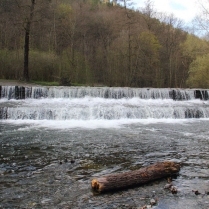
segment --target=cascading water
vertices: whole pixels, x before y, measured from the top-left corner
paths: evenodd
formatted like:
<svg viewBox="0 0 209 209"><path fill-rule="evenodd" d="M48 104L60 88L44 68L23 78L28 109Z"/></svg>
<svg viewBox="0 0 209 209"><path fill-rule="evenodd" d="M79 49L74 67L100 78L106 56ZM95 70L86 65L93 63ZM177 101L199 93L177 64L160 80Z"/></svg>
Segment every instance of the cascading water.
<svg viewBox="0 0 209 209"><path fill-rule="evenodd" d="M111 99L131 98L135 97L143 99L165 99L184 100L195 99L196 90L186 89L166 89L144 88L136 88L104 87L28 87L6 86L2 86L0 90L1 90L0 98L14 99L19 98L19 95L24 94L24 98L30 98L34 99L45 98L82 98L87 96L92 97L97 97ZM201 90L200 94L206 92L208 95L208 90Z"/></svg>
<svg viewBox="0 0 209 209"><path fill-rule="evenodd" d="M209 90L179 89L130 88L88 87L30 87L2 86L1 88L0 113L0 119L21 120L106 120L133 119L146 119L150 118L157 119L164 119L168 118L173 119L198 118L209 118L209 105L208 100Z"/></svg>

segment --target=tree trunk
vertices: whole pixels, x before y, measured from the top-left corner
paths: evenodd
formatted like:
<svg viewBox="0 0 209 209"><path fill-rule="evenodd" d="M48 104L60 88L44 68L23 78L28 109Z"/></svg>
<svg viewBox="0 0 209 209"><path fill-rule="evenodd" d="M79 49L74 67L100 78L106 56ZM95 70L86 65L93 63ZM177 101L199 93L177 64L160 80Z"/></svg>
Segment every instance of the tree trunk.
<svg viewBox="0 0 209 209"><path fill-rule="evenodd" d="M25 30L25 37L24 54L24 66L23 77L25 81L29 81L29 49L30 45L29 47L30 41L30 32L31 24L33 19L35 3L35 0L31 0L30 13L30 15L28 19L27 20Z"/></svg>
<svg viewBox="0 0 209 209"><path fill-rule="evenodd" d="M121 188L125 188L133 186L139 185L158 179L178 173L180 169L180 164L173 162L166 161L164 162L160 162L150 166L133 171L126 172L124 173L115 174L111 174L107 176L97 178L92 180L91 185L94 190L98 192L103 192L113 190L117 190Z"/></svg>

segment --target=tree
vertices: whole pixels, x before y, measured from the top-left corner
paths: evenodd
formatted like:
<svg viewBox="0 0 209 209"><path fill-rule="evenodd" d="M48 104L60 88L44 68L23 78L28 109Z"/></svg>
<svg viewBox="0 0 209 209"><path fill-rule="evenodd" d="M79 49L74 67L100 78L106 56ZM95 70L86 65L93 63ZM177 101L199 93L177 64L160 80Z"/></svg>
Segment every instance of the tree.
<svg viewBox="0 0 209 209"><path fill-rule="evenodd" d="M121 2L126 10L127 6L128 7L130 8L134 3L133 4L133 0L119 0L119 2Z"/></svg>
<svg viewBox="0 0 209 209"><path fill-rule="evenodd" d="M200 10L199 16L198 14L194 20L195 29L197 34L200 35L204 35L209 36L209 1L207 0L198 0L198 3Z"/></svg>
<svg viewBox="0 0 209 209"><path fill-rule="evenodd" d="M187 81L187 85L190 87L195 88L195 87L202 88L209 88L209 54L207 54L203 56L198 56L196 60L195 60L191 63L189 73L189 77Z"/></svg>
<svg viewBox="0 0 209 209"><path fill-rule="evenodd" d="M25 66L24 79L37 79L51 81L55 81L61 77L69 79L74 83L107 85L112 86L151 87L185 87L185 82L188 76L189 64L196 59L199 50L204 56L207 52L207 41L200 42L192 37L187 37L187 33L183 31L181 22L172 16L163 15L160 21L157 18L158 13L153 10L152 1L147 0L146 8L140 12L130 9L131 0L121 1L118 0L118 6L111 6L113 1L109 4L101 4L99 0L15 0L11 2L8 0L0 0L0 53L3 57L0 60L0 76L4 78L19 79L22 75L23 67L24 47L25 49L25 61ZM11 62L16 64L11 67Z"/></svg>
<svg viewBox="0 0 209 209"><path fill-rule="evenodd" d="M30 11L28 17L26 19L25 31L25 35L24 52L24 63L23 78L25 81L29 81L29 49L30 39L31 25L33 20L35 4L36 2L35 0L31 0Z"/></svg>
<svg viewBox="0 0 209 209"><path fill-rule="evenodd" d="M206 88L208 87L208 83L207 78L208 80L208 74L209 70L208 65L209 49L209 42L203 39L201 39L194 35L188 34L187 37L186 41L182 44L182 48L183 54L185 58L185 62L189 64L189 76L187 80L187 85L190 87L199 87Z"/></svg>
<svg viewBox="0 0 209 209"><path fill-rule="evenodd" d="M29 81L29 56L30 46L32 34L32 26L36 23L42 23L43 20L45 15L47 15L47 9L51 7L49 7L49 3L51 3L51 0L38 0L40 1L34 0L29 0L23 1L19 0L15 0L16 6L17 8L15 12L16 17L15 15L16 21L14 18L13 21L15 25L23 26L24 34L24 59L23 76L23 80L28 81Z"/></svg>
<svg viewBox="0 0 209 209"><path fill-rule="evenodd" d="M139 39L139 44L140 48L139 49L141 54L140 57L140 74L138 82L141 82L140 86L151 86L160 87L161 83L160 67L159 52L161 46L158 39L157 38L152 32L148 31L145 31L140 34Z"/></svg>
<svg viewBox="0 0 209 209"><path fill-rule="evenodd" d="M161 31L158 35L159 40L162 46L161 51L161 65L163 69L164 79L164 86L167 87L174 87L179 86L178 81L179 77L178 75L181 71L181 43L185 41L187 33L182 30L183 26L182 21L172 15L166 16L168 15L164 15L162 20L161 27Z"/></svg>
<svg viewBox="0 0 209 209"><path fill-rule="evenodd" d="M196 59L197 56L205 55L205 54L209 53L209 42L196 36L191 34L187 34L187 37L184 43L182 43L182 48L183 54L191 59Z"/></svg>

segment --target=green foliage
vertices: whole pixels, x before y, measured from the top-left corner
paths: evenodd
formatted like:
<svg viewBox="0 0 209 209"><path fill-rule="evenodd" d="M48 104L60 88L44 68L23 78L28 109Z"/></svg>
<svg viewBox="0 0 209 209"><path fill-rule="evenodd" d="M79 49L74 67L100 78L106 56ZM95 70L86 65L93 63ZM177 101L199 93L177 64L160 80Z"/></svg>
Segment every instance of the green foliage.
<svg viewBox="0 0 209 209"><path fill-rule="evenodd" d="M113 1L107 6L99 0L74 0L44 1L36 1L36 9L33 14L35 16L30 28L29 75L30 79L43 82L62 82L69 84L97 85L143 87L186 87L186 81L189 75L189 78L187 82L189 86L201 86L205 83L206 71L202 64L207 61L203 59L209 52L209 43L184 31L176 18L165 16L166 21L162 22L151 16L156 12L150 7L145 8L147 12L129 10L128 3L126 8L120 5L113 7ZM22 79L24 59L23 53L25 33L25 22L29 9L28 4L30 1L23 2L19 1L22 6L18 7L17 2L9 4L9 0L3 0L0 4L0 12L2 19L0 22L0 78L13 79ZM126 3L133 1L122 1Z"/></svg>
<svg viewBox="0 0 209 209"><path fill-rule="evenodd" d="M39 81L30 81L33 83L38 85L47 86L59 86L59 82L53 82Z"/></svg>
<svg viewBox="0 0 209 209"><path fill-rule="evenodd" d="M186 41L182 44L183 50L183 54L191 59L191 63L189 67L189 76L186 83L190 87L192 87L209 88L209 53L208 55L209 49L209 42L203 39L199 39L199 38L193 35L188 34L187 37Z"/></svg>
<svg viewBox="0 0 209 209"><path fill-rule="evenodd" d="M59 73L58 66L58 57L52 52L43 52L41 51L34 50L30 51L30 63L29 61L30 74L31 80L46 81L52 81L57 80L58 74Z"/></svg>
<svg viewBox="0 0 209 209"><path fill-rule="evenodd" d="M60 18L66 19L71 17L70 16L72 12L72 8L70 4L65 3L61 3L61 5L60 3L57 9L57 13L59 17Z"/></svg>
<svg viewBox="0 0 209 209"><path fill-rule="evenodd" d="M183 54L192 58L193 59L194 59L198 56L203 55L209 52L209 42L203 39L201 39L193 35L189 34L188 33L186 41L181 45L183 52Z"/></svg>
<svg viewBox="0 0 209 209"><path fill-rule="evenodd" d="M77 83L72 83L71 86L87 86L85 84Z"/></svg>
<svg viewBox="0 0 209 209"><path fill-rule="evenodd" d="M0 78L9 79L18 79L21 77L21 73L20 73L23 66L23 55L21 51L13 51L5 49L1 50L0 51Z"/></svg>
<svg viewBox="0 0 209 209"><path fill-rule="evenodd" d="M161 85L161 75L159 71L160 59L160 48L162 47L158 39L153 33L149 31L145 31L140 34L139 39L141 55L140 58L140 77L142 85L147 84L145 85L160 87Z"/></svg>
<svg viewBox="0 0 209 209"><path fill-rule="evenodd" d="M199 56L191 63L189 73L189 77L187 81L187 85L192 88L209 88L209 54L207 54L203 56Z"/></svg>
<svg viewBox="0 0 209 209"><path fill-rule="evenodd" d="M91 4L96 6L97 5L101 3L101 1L99 0L90 0L90 2Z"/></svg>
<svg viewBox="0 0 209 209"><path fill-rule="evenodd" d="M91 72L87 62L86 62L84 57L78 52L75 51L70 48L69 48L64 51L63 52L61 56L60 69L60 78L69 78L69 80L73 83L91 83Z"/></svg>
<svg viewBox="0 0 209 209"><path fill-rule="evenodd" d="M153 33L149 31L144 31L146 32L142 32L139 37L140 41L140 45L142 49L146 55L146 56L150 56L150 61L154 62L158 62L159 60L159 51L161 47L161 46L158 39Z"/></svg>
<svg viewBox="0 0 209 209"><path fill-rule="evenodd" d="M58 79L58 74L59 74L57 61L58 59L56 55L54 53L50 52L42 52L34 50L30 51L30 59L29 63L30 69L30 74L31 80L48 81L53 81ZM9 79L21 79L22 77L23 61L23 51L0 50L0 78Z"/></svg>

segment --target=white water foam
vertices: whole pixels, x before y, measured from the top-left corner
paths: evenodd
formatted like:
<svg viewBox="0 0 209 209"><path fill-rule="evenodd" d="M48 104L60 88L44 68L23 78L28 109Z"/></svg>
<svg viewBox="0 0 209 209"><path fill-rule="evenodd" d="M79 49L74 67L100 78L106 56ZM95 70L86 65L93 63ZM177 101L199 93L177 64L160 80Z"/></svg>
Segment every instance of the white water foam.
<svg viewBox="0 0 209 209"><path fill-rule="evenodd" d="M131 119L109 120L90 120L86 121L82 120L68 120L64 121L42 120L8 120L0 122L1 123L7 124L18 125L22 126L27 125L24 127L22 127L17 130L22 131L27 131L31 129L38 129L43 128L48 129L67 130L80 128L79 129L115 129L125 128L128 125L134 125L132 124L145 126L151 124L156 124L160 123L165 124L163 123L169 124L167 123L174 124L179 124L186 125L191 123L195 123L198 121L209 121L209 119L154 119L150 118L148 119Z"/></svg>
<svg viewBox="0 0 209 209"><path fill-rule="evenodd" d="M173 97L178 100L182 100L194 99L194 90L190 89L181 89L159 88L139 88L117 87L38 87L26 88L22 93L22 89L16 88L13 86L2 86L1 94L3 98L11 99L16 97L18 98L24 95L25 98L82 98L88 96L94 97L111 98L117 99L124 98L128 98L137 97L145 99L158 99L156 98L167 99Z"/></svg>
<svg viewBox="0 0 209 209"><path fill-rule="evenodd" d="M55 104L59 105L63 103L66 104L96 104L96 105L100 103L105 104L112 104L110 103L117 104L128 104L137 105L146 104L159 105L166 104L164 105L175 104L202 104L209 105L209 101L204 101L199 99L195 99L183 101L177 101L170 99L144 99L138 98L136 97L132 98L112 99L107 99L96 97L91 97L87 96L83 98L54 98L50 99L50 98L41 99L37 99L17 100L13 99L9 100L4 98L0 99L0 104L3 103L25 104L30 105L34 105L51 104L51 105Z"/></svg>
<svg viewBox="0 0 209 209"><path fill-rule="evenodd" d="M62 98L58 99L38 99L16 100L0 100L0 107L8 107L3 109L3 114L6 115L6 119L20 119L25 120L29 119L34 120L42 120L46 119L51 120L98 120L109 119L107 120L132 119L140 119L157 118L155 119L165 118L169 119L176 118L184 119L186 113L190 118L198 116L197 114L204 118L209 118L209 101L196 100L182 101L176 101L169 99L148 99L146 100L138 98L124 99L110 99L86 97L84 98L66 99Z"/></svg>

